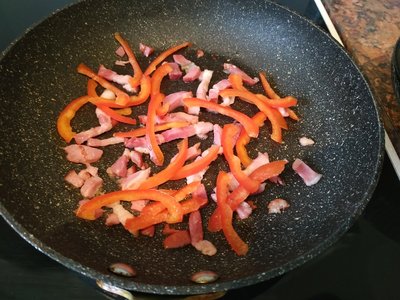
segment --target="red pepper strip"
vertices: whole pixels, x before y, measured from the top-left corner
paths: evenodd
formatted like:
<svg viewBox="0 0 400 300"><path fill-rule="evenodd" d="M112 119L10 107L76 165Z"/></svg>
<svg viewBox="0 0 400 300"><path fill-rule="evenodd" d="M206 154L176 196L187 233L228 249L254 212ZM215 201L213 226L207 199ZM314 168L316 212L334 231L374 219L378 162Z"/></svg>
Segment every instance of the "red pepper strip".
<svg viewBox="0 0 400 300"><path fill-rule="evenodd" d="M77 111L85 104L90 100L90 96L84 96L73 100L61 111L57 120L57 130L60 136L68 143L70 142L76 133L72 130L71 123L71 121L74 117Z"/></svg>
<svg viewBox="0 0 400 300"><path fill-rule="evenodd" d="M124 227L133 234L139 230L149 227L149 226L161 223L167 221L168 216L168 212L164 210L158 214L155 215L151 214L141 214L137 217L133 218L127 220ZM197 210L206 204L207 204L207 198L192 198L177 204L181 206L183 215L190 213Z"/></svg>
<svg viewBox="0 0 400 300"><path fill-rule="evenodd" d="M231 83L233 88L238 90L245 91L249 91L244 87L242 77L238 74L233 73L228 76L228 79L230 83Z"/></svg>
<svg viewBox="0 0 400 300"><path fill-rule="evenodd" d="M169 111L170 105L169 103L164 103L164 104L160 106L157 110L157 113L156 111L157 116L161 117L166 115Z"/></svg>
<svg viewBox="0 0 400 300"><path fill-rule="evenodd" d="M151 95L152 97L160 93L160 89L161 83L164 77L170 73L173 69L169 63L166 63L157 68L153 75L151 79Z"/></svg>
<svg viewBox="0 0 400 300"><path fill-rule="evenodd" d="M221 224L223 232L227 241L238 256L246 255L248 251L248 245L242 240L233 227L232 221L233 217L233 212L228 203L227 202L227 198L229 193L228 188L229 176L224 172L222 171L218 173L216 188L217 186L217 203L219 211L221 215Z"/></svg>
<svg viewBox="0 0 400 300"><path fill-rule="evenodd" d="M132 114L132 109L130 108L121 108L123 109L119 109L115 110L115 112L121 115L128 116Z"/></svg>
<svg viewBox="0 0 400 300"><path fill-rule="evenodd" d="M171 223L181 222L183 217L181 205L177 202L174 197L156 190L148 189L140 189L136 190L126 190L116 191L92 198L92 199L80 206L76 212L76 215L81 218L89 220L95 220L95 211L102 207L122 200L127 201L134 201L146 199L161 202L165 206L168 211L167 221Z"/></svg>
<svg viewBox="0 0 400 300"><path fill-rule="evenodd" d="M140 185L140 189L148 189L153 188L164 183L169 180L173 176L174 176L176 172L181 169L185 162L187 153L188 145L188 140L186 137L181 143L179 152L175 159L164 169L158 173L149 178L144 182Z"/></svg>
<svg viewBox="0 0 400 300"><path fill-rule="evenodd" d="M201 183L200 181L195 181L185 186L172 194L177 202L184 201L187 196L195 191ZM141 212L141 214L152 214L154 215L159 213L166 209L165 208L161 203L151 203L147 205L146 205Z"/></svg>
<svg viewBox="0 0 400 300"><path fill-rule="evenodd" d="M261 183L272 177L277 176L282 173L284 169L287 162L286 160L281 160L279 161L275 161L261 166L255 170L250 174L250 178L257 181L257 182ZM250 195L243 186L239 186L230 194L228 198L228 202L232 210L236 210L240 204Z"/></svg>
<svg viewBox="0 0 400 300"><path fill-rule="evenodd" d="M276 93L272 88L269 83L266 77L266 76L265 72L260 72L259 75L261 83L266 94L270 99L279 99L280 97L280 96L276 94Z"/></svg>
<svg viewBox="0 0 400 300"><path fill-rule="evenodd" d="M299 121L300 119L298 116L292 109L288 108L286 109L288 113L290 118L296 121Z"/></svg>
<svg viewBox="0 0 400 300"><path fill-rule="evenodd" d="M99 83L101 86L112 91L117 97L116 102L118 104L120 104L120 102L125 102L129 100L129 95L124 92L116 87L108 81L105 79L99 76L94 72L87 66L82 63L78 65L77 70L79 73L85 75Z"/></svg>
<svg viewBox="0 0 400 300"><path fill-rule="evenodd" d="M99 105L106 106L112 108L124 108L126 107L115 103L115 101L99 97L91 97L91 98L89 101L93 104L97 106Z"/></svg>
<svg viewBox="0 0 400 300"><path fill-rule="evenodd" d="M257 180L260 184L270 178L276 176L280 175L284 169L285 165L288 161L283 160L272 162L259 167L250 174L250 178ZM238 186L228 197L228 204L232 210L236 210L240 204L247 199L250 194L243 186ZM216 232L222 229L221 216L217 207L209 218L208 227L209 232Z"/></svg>
<svg viewBox="0 0 400 300"><path fill-rule="evenodd" d="M147 68L144 73L145 75L149 75L155 70L159 63L160 64L162 62L169 56L183 48L190 46L191 44L190 42L186 42L181 44L170 48L160 54Z"/></svg>
<svg viewBox="0 0 400 300"><path fill-rule="evenodd" d="M146 139L148 143L149 143L151 147L150 151L152 151L154 155L154 161L157 166L162 166L164 162L164 155L159 145L158 144L155 132L156 114L156 110L161 104L164 98L164 94L158 93L151 97L148 107L146 127Z"/></svg>
<svg viewBox="0 0 400 300"><path fill-rule="evenodd" d="M131 48L127 42L127 41L123 39L119 33L115 33L115 39L120 43L128 57L130 63L133 69L134 75L132 79L130 79L130 85L134 88L136 88L139 84L143 73L139 64Z"/></svg>
<svg viewBox="0 0 400 300"><path fill-rule="evenodd" d="M198 106L212 110L224 115L228 116L234 119L240 123L244 128L250 137L257 137L259 132L259 128L251 118L244 114L240 112L229 107L223 106L213 102L201 99L195 98L187 98L183 100L185 106L191 107L194 106Z"/></svg>
<svg viewBox="0 0 400 300"><path fill-rule="evenodd" d="M174 122L170 122L162 124L156 124L153 131L157 132L162 131L173 128L178 128L185 127L190 125L190 123L185 121L178 121ZM143 127L131 131L125 132L117 132L113 134L113 136L118 137L127 137L125 138L134 137L140 137L146 135L146 129L147 128Z"/></svg>
<svg viewBox="0 0 400 300"><path fill-rule="evenodd" d="M253 180L242 171L241 166L240 159L236 156L235 156L233 151L235 138L232 138L240 134L240 128L233 124L228 124L223 127L221 139L223 150L224 155L229 165L229 167L233 175L239 183L243 186L251 193L256 192L259 187L259 182Z"/></svg>
<svg viewBox="0 0 400 300"><path fill-rule="evenodd" d="M277 116L274 112L274 109L268 106L264 101L259 98L254 94L250 92L246 92L233 89L226 89L220 92L221 97L235 96L239 97L243 99L246 99L256 105L267 117L270 121L272 126L272 130L271 139L279 143L283 142L282 141L282 131L278 121Z"/></svg>
<svg viewBox="0 0 400 300"><path fill-rule="evenodd" d="M98 85L96 81L92 79L89 79L87 85L87 95L93 97L98 97L98 95L96 91L96 89Z"/></svg>
<svg viewBox="0 0 400 300"><path fill-rule="evenodd" d="M285 98L274 99L270 99L265 96L261 94L257 94L256 96L260 98L268 105L275 108L277 107L281 107L286 108L297 105L297 99L291 96L283 97Z"/></svg>
<svg viewBox="0 0 400 300"><path fill-rule="evenodd" d="M252 161L252 159L248 156L246 148L246 145L250 142L250 138L246 132L247 131L241 131L241 132L235 146L237 154L243 166L247 167ZM266 119L265 113L259 112L257 114L252 117L252 118L259 127L262 127Z"/></svg>
<svg viewBox="0 0 400 300"><path fill-rule="evenodd" d="M191 244L191 238L189 233L188 230L180 230L180 231L172 233L165 238L163 242L163 245L165 249L169 249L180 248Z"/></svg>
<svg viewBox="0 0 400 300"><path fill-rule="evenodd" d="M189 176L197 173L208 167L212 161L213 162L218 156L218 152L220 148L220 146L216 145L212 145L214 146L211 146L208 153L203 157L188 164L183 166L171 179L172 180L177 180L188 177Z"/></svg>
<svg viewBox="0 0 400 300"><path fill-rule="evenodd" d="M108 107L104 105L101 105L95 104L98 108L102 110L102 111L113 119L119 122L129 124L134 125L138 122L136 120L129 117L127 117L117 113L117 112Z"/></svg>

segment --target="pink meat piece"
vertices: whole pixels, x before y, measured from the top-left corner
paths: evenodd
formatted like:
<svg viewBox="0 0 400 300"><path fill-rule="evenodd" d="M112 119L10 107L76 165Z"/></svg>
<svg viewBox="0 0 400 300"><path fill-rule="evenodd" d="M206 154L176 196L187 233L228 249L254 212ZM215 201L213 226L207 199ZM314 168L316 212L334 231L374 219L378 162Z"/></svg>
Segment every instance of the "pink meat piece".
<svg viewBox="0 0 400 300"><path fill-rule="evenodd" d="M113 100L117 97L116 96L111 90L105 89L100 96L101 98L110 99L108 100Z"/></svg>
<svg viewBox="0 0 400 300"><path fill-rule="evenodd" d="M289 114L286 108L282 107L276 107L276 108L280 113L283 117L288 117L289 115Z"/></svg>
<svg viewBox="0 0 400 300"><path fill-rule="evenodd" d="M84 181L91 177L92 176L97 176L98 174L98 168L93 166L89 164L87 164L85 169L81 170L78 174L78 176L84 180Z"/></svg>
<svg viewBox="0 0 400 300"><path fill-rule="evenodd" d="M80 190L81 193L83 197L87 198L91 198L95 196L95 194L99 191L103 184L103 179L97 176L93 176L91 177L85 181Z"/></svg>
<svg viewBox="0 0 400 300"><path fill-rule="evenodd" d="M113 125L112 119L100 109L96 108L95 112L97 117L99 121L100 126L95 127L91 128L90 129L79 133L74 136L74 138L77 144L81 144L88 140L90 138L91 138L95 137L112 129Z"/></svg>
<svg viewBox="0 0 400 300"><path fill-rule="evenodd" d="M214 124L213 127L213 144L216 145L220 146L219 150L219 154L221 154L223 153L222 142L221 144L222 129L220 125L216 124Z"/></svg>
<svg viewBox="0 0 400 300"><path fill-rule="evenodd" d="M114 162L112 166L107 169L107 173L111 176L122 177L126 177L127 175L127 168L130 157L129 158L130 152L128 149L125 149L122 155Z"/></svg>
<svg viewBox="0 0 400 300"><path fill-rule="evenodd" d="M115 65L122 66L124 66L130 63L128 59L128 61L119 60L116 60L115 63Z"/></svg>
<svg viewBox="0 0 400 300"><path fill-rule="evenodd" d="M194 159L200 155L201 154L200 143L196 143L196 144L188 148L186 157L186 161L193 159ZM171 160L171 162L175 160L178 154L176 154Z"/></svg>
<svg viewBox="0 0 400 300"><path fill-rule="evenodd" d="M279 176L276 176L269 178L269 181L273 182L273 183L281 185L285 185L285 183L281 177Z"/></svg>
<svg viewBox="0 0 400 300"><path fill-rule="evenodd" d="M198 116L194 116L183 112L173 112L175 113L170 113L162 117L157 116L156 119L156 124L163 124L171 122L178 122L178 121L191 123L192 124L198 123L199 118ZM144 125L147 123L147 116L145 115L141 115L137 118L139 118L139 122Z"/></svg>
<svg viewBox="0 0 400 300"><path fill-rule="evenodd" d="M314 140L311 139L306 137L301 137L299 140L300 145L303 146L307 146L315 144Z"/></svg>
<svg viewBox="0 0 400 300"><path fill-rule="evenodd" d="M200 184L196 190L192 193L193 198L196 198L207 199L208 202L208 199L207 194L204 184Z"/></svg>
<svg viewBox="0 0 400 300"><path fill-rule="evenodd" d="M182 77L182 73L180 69L178 64L174 62L170 62L172 63L169 63L172 68L172 70L169 74L170 81L171 80L178 80Z"/></svg>
<svg viewBox="0 0 400 300"><path fill-rule="evenodd" d="M74 163L88 164L93 163L97 161L102 157L103 151L99 149L90 147L89 146L72 144L72 145L67 146L63 149L66 151L67 155L67 160L68 160Z"/></svg>
<svg viewBox="0 0 400 300"><path fill-rule="evenodd" d="M116 49L115 53L119 56L122 57L126 54L124 48L121 46L120 46Z"/></svg>
<svg viewBox="0 0 400 300"><path fill-rule="evenodd" d="M178 92L172 93L166 96L163 101L164 104L168 104L169 106L168 112L172 111L178 107L184 106L183 100L187 98L189 98L193 97L193 95L191 91L180 91Z"/></svg>
<svg viewBox="0 0 400 300"><path fill-rule="evenodd" d="M142 153L140 153L134 150L131 150L129 154L129 156L131 160L135 165L141 169L144 169L145 167L144 161L143 160Z"/></svg>
<svg viewBox="0 0 400 300"><path fill-rule="evenodd" d="M222 106L232 106L230 105L234 104L235 100L235 97L231 96L227 97L222 97L222 102L219 104Z"/></svg>
<svg viewBox="0 0 400 300"><path fill-rule="evenodd" d="M244 171L245 174L249 176L250 174L258 168L270 162L268 153L263 153L259 152L257 157L254 159L253 160Z"/></svg>
<svg viewBox="0 0 400 300"><path fill-rule="evenodd" d="M236 66L232 64L228 63L224 63L223 68L224 66L224 72L228 74L237 74L241 76L243 81L250 85L253 85L260 81L259 80L257 77L252 78L239 68Z"/></svg>
<svg viewBox="0 0 400 300"><path fill-rule="evenodd" d="M216 102L218 101L219 92L225 89L232 87L231 82L227 79L223 79L212 86L212 87L209 91L208 99L211 101Z"/></svg>
<svg viewBox="0 0 400 300"><path fill-rule="evenodd" d="M143 54L145 57L149 57L154 51L154 48L153 48L142 43L139 43L139 49Z"/></svg>
<svg viewBox="0 0 400 300"><path fill-rule="evenodd" d="M134 215L127 210L119 203L114 203L108 206L112 208L114 214L116 215L119 221L122 225L125 225L127 219L134 218Z"/></svg>
<svg viewBox="0 0 400 300"><path fill-rule="evenodd" d="M245 201L243 201L238 207L236 210L237 214L238 212L238 217L241 219L245 219L249 217L252 212L252 209L250 205Z"/></svg>
<svg viewBox="0 0 400 300"><path fill-rule="evenodd" d="M99 69L98 70L98 75L110 81L112 81L121 85L125 85L130 83L129 82L132 77L133 76L127 75L121 75L112 70L107 68L103 65L100 65Z"/></svg>
<svg viewBox="0 0 400 300"><path fill-rule="evenodd" d="M198 58L205 56L204 55L204 51L200 49L199 48L196 52L197 59Z"/></svg>
<svg viewBox="0 0 400 300"><path fill-rule="evenodd" d="M124 142L124 138L120 137L112 137L105 139L89 138L87 141L87 145L93 147L103 147L120 143L122 143Z"/></svg>
<svg viewBox="0 0 400 300"><path fill-rule="evenodd" d="M105 223L108 227L109 226L120 224L120 222L117 215L114 213L110 213L107 217L105 221Z"/></svg>
<svg viewBox="0 0 400 300"><path fill-rule="evenodd" d="M205 255L212 256L216 254L217 253L217 249L216 248L210 241L206 240L202 240L193 245L195 248L203 254Z"/></svg>
<svg viewBox="0 0 400 300"><path fill-rule="evenodd" d="M83 179L77 174L75 170L72 170L68 172L64 178L67 182L76 188L80 188L84 183L84 179Z"/></svg>
<svg viewBox="0 0 400 300"><path fill-rule="evenodd" d="M194 245L198 242L202 240L204 236L202 224L202 220L200 212L198 210L191 213L190 212L189 219L189 231L191 239L191 244Z"/></svg>
<svg viewBox="0 0 400 300"><path fill-rule="evenodd" d="M135 210L136 211L141 212L146 205L147 205L149 201L147 200L138 200L136 201L132 201L131 208L131 210Z"/></svg>
<svg viewBox="0 0 400 300"><path fill-rule="evenodd" d="M278 198L279 199L275 199L268 203L268 212L269 214L276 213L281 213L281 212L291 206L289 204L286 200Z"/></svg>
<svg viewBox="0 0 400 300"><path fill-rule="evenodd" d="M197 89L196 93L196 97L200 99L206 99L207 94L209 87L210 82L213 74L213 71L207 69L203 71L200 77L201 82L200 83Z"/></svg>
<svg viewBox="0 0 400 300"><path fill-rule="evenodd" d="M121 179L120 181L121 189L123 190L136 189L149 177L151 169L147 168L148 169L141 170L129 175L126 177Z"/></svg>
<svg viewBox="0 0 400 300"><path fill-rule="evenodd" d="M181 66L181 68L185 71L187 71L190 66L192 63L193 62L187 59L182 55L178 54L174 54L173 57L174 62Z"/></svg>
<svg viewBox="0 0 400 300"><path fill-rule="evenodd" d="M201 73L201 69L197 65L193 64L188 70L186 74L182 78L185 83L193 82L194 81L200 77Z"/></svg>
<svg viewBox="0 0 400 300"><path fill-rule="evenodd" d="M293 162L292 166L293 170L301 177L307 186L311 186L319 182L323 175L316 172L304 162L298 158Z"/></svg>

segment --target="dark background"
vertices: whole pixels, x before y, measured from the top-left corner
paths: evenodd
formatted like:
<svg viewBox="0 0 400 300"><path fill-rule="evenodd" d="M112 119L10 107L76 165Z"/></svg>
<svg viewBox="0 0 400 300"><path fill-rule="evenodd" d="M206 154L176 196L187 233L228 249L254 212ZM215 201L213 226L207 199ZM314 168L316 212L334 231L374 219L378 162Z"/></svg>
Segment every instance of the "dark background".
<svg viewBox="0 0 400 300"><path fill-rule="evenodd" d="M400 277L400 184L386 157L383 172L376 191L363 215L342 239L322 255L281 277L264 283L238 290L228 292L224 299L296 299L307 300L324 299L328 300L351 299L400 299L399 281ZM104 295L96 288L95 283L53 261L26 242L1 219L0 226L0 299L108 299L109 296ZM0 0L0 50L2 51L28 28L37 23L56 10L77 1L59 0ZM312 0L294 1L278 1L321 25L322 21Z"/></svg>

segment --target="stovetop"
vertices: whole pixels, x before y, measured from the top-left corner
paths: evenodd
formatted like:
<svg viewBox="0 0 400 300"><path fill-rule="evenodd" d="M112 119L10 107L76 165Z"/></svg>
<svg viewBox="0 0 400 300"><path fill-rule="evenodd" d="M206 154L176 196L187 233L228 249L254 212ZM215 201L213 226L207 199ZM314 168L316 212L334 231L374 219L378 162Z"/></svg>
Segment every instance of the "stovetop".
<svg viewBox="0 0 400 300"><path fill-rule="evenodd" d="M334 300L357 299L371 300L384 299L400 299L398 284L400 276L400 184L388 158L385 158L382 174L375 192L364 213L345 235L329 250L300 267L278 278L244 288L227 292L223 299L291 299L308 300L319 299ZM0 223L0 299L83 299L92 300L111 299L111 296L103 293L96 287L95 283L64 267L36 250L26 242L1 218ZM38 22L56 9L74 2L70 0L15 1L0 0L0 50L4 49L31 24ZM298 12L326 30L324 23L313 0L294 1L290 0L275 1Z"/></svg>

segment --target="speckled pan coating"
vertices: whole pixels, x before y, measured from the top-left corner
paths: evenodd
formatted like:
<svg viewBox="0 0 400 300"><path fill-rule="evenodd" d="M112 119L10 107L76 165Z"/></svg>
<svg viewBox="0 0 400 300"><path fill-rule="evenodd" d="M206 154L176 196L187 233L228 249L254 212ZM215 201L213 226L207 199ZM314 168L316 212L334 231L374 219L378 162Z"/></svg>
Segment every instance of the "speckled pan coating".
<svg viewBox="0 0 400 300"><path fill-rule="evenodd" d="M0 176L1 213L8 222L28 241L38 249L68 267L87 276L131 290L162 294L195 294L241 287L272 278L296 267L323 251L339 238L362 212L377 183L383 157L383 131L374 100L364 79L345 51L327 35L303 19L276 5L261 1L145 1L85 1L58 12L28 32L4 54L0 66L0 153L1 157ZM202 48L207 55L197 61L201 66L221 70L221 64L228 59L255 76L259 70L265 70L281 95L295 95L299 100L298 114L302 117L299 123L290 122L291 130L285 132L285 144L280 147L270 142L265 129L256 143L251 144L252 151L269 151L273 160L301 158L323 175L321 182L309 188L288 168L283 177L287 185L282 188L273 187L253 200L259 207L251 218L235 225L239 233L250 245L250 253L244 257L236 257L220 234L205 234L219 248L219 254L213 258L200 255L194 248L166 251L162 249L160 233L156 239L143 238L136 240L120 227L107 228L101 221L87 222L77 219L73 213L79 199L78 193L67 187L62 178L72 165L65 161L62 149L65 145L56 133L56 117L69 100L85 93L86 78L75 73L76 64L83 62L94 68L102 62L112 66L116 45L112 33L119 31L135 47L141 41L155 47L157 52L177 43L187 40L194 42L194 48L184 53L193 58L195 49ZM113 262L124 262L134 266L138 274L135 278L119 278L106 269ZM267 215L265 203L275 197L285 197L292 206L282 215ZM190 275L201 270L213 270L221 276L217 282L201 286L190 282ZM93 117L92 111L84 108L78 119L89 119L73 126L83 129ZM310 147L298 146L298 138L305 135L314 139L317 145ZM106 149L106 159L110 162L120 154L115 146ZM215 121L215 115L206 115L210 121ZM140 57L140 62L145 65L148 61ZM215 77L223 77L219 70Z"/></svg>

